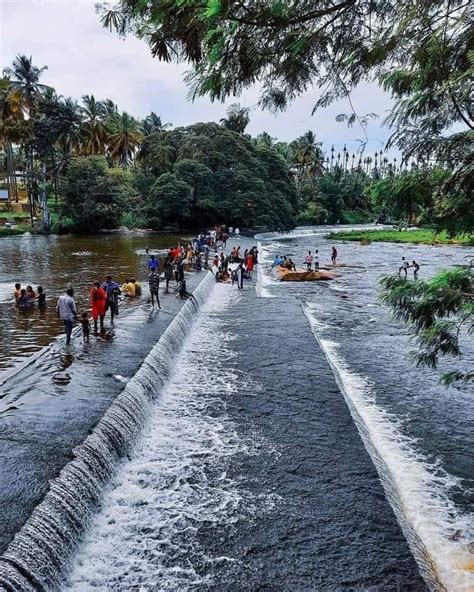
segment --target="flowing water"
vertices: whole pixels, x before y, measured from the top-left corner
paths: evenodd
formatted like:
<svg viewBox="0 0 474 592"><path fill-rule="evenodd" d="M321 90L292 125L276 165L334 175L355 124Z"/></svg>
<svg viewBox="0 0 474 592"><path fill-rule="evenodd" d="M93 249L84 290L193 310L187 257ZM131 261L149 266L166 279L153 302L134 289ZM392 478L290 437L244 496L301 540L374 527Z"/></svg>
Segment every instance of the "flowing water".
<svg viewBox="0 0 474 592"><path fill-rule="evenodd" d="M146 246L150 247L150 252L159 254L177 242L181 237L170 234L144 233L140 234L105 234L99 237L63 236L36 236L28 234L18 237L1 238L0 243L0 343L0 381L3 371L15 367L33 353L50 344L52 339L64 333L63 323L57 318L54 308L57 299L70 285L76 289L75 297L80 311L90 307L88 294L94 280L104 281L104 276L111 273L118 282L122 282L128 277L135 277L142 280L146 280ZM29 283L36 290L38 285L43 286L47 299L46 311L39 311L36 307L26 312L17 310L13 297L14 285L17 281L25 288Z"/></svg>
<svg viewBox="0 0 474 592"><path fill-rule="evenodd" d="M116 352L124 376L117 376L125 386L60 473L0 560L0 586L9 592L37 590L98 591L210 590L379 591L469 590L472 586L473 543L472 524L472 393L466 388L444 390L433 371L414 368L408 354L410 348L406 333L377 300L377 277L398 268L402 254L421 263L422 278L441 267L464 262L469 249L382 245L340 244L340 260L359 267L342 269L334 282L301 285L276 282L269 268L275 253L289 254L299 265L308 249L319 248L326 260L330 245L321 231L304 229L290 236L261 236L259 272L242 292L228 285L216 285L209 273L148 354L144 349L153 335L154 322L138 304L124 311L117 329L122 340L143 333L132 355L143 352L144 363L130 380L130 362L117 343L108 343L105 358ZM41 319L35 310L26 335L20 314L8 299L14 281L44 283L51 300L73 280L85 306L90 279L112 271L118 276L143 275L147 244L158 251L176 238L151 236L57 237L27 237L8 239L0 256L3 309L10 332L0 334L3 367L8 372L63 331L50 314L42 329L35 328ZM41 364L34 364L28 374L20 371L13 390L40 398L44 415L32 415L45 422L44 401L32 388L34 380L50 389ZM80 399L95 383L79 371L80 383L64 388ZM64 403L51 391L47 403L51 421ZM75 366L101 373L98 362L91 366L86 356L77 356ZM59 440L64 437L58 426L79 409L70 404L67 415L57 415ZM466 363L473 358L472 344L465 343Z"/></svg>
<svg viewBox="0 0 474 592"><path fill-rule="evenodd" d="M420 278L427 278L443 268L465 264L474 255L471 248L404 245L377 243L364 246L358 243L328 241L321 230L306 234L304 230L297 237L275 237L260 243L262 277L259 281L262 296L292 296L300 300L316 337L333 369L366 445L373 458L389 476L396 498L393 502L407 536L416 535L424 546L424 551L418 553L418 561L431 563L446 587L453 590L474 589L474 523L473 386L459 386L447 390L438 382L439 373L425 368L416 368L410 356L412 346L403 327L392 319L387 308L378 301L378 278L398 271L402 256L421 265ZM321 265L329 265L332 244L339 249L339 261L355 267L340 268L335 281L309 284L279 283L269 269L276 254L286 254L302 267L306 252L320 250ZM455 362L456 367L471 368L474 360L474 343L464 334L461 340L464 359ZM441 361L439 372L448 370L448 362Z"/></svg>

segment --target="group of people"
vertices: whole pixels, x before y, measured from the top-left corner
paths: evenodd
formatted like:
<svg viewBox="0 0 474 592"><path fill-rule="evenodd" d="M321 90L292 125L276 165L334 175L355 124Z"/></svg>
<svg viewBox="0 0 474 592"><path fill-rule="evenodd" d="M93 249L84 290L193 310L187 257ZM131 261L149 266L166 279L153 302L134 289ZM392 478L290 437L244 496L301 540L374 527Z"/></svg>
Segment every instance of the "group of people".
<svg viewBox="0 0 474 592"><path fill-rule="evenodd" d="M213 260L211 269L217 282L226 283L231 282L233 286L235 283L239 289L243 289L243 285L244 279L251 279L251 273L258 262L258 250L256 246L245 250L242 257L240 253L240 245L232 248L231 253L226 256L224 252L216 253Z"/></svg>
<svg viewBox="0 0 474 592"><path fill-rule="evenodd" d="M311 250L309 250L305 258L304 263L306 266L307 271L312 271L314 265L314 271L319 271L320 267L319 251L320 250L316 249L313 254ZM285 256L277 255L274 260L272 264L272 268L278 266L291 270L296 271L296 266L292 259ZM337 266L338 251L333 245L331 255L331 262L333 266Z"/></svg>
<svg viewBox="0 0 474 592"><path fill-rule="evenodd" d="M31 285L28 285L23 289L20 283L15 283L14 296L16 305L21 310L25 310L32 309L36 304L39 310L44 310L46 306L46 295L42 286L38 286L36 292Z"/></svg>
<svg viewBox="0 0 474 592"><path fill-rule="evenodd" d="M199 235L185 245L178 244L168 250L165 256L161 260L146 248L146 252L149 256L147 263L147 277L152 308L156 305L161 309L159 293L162 272L163 273L165 294L170 293L170 283L174 280L176 284L176 297L183 299L191 298L192 294L187 291L184 268L197 270L210 269L218 282L228 282L235 283L242 289L244 279L249 278L258 258L257 246L245 250L241 257L240 246L234 247L227 256L224 251L230 236L239 236L240 230L218 225L205 233ZM79 314L74 296L74 288L70 287L59 298L56 305L57 316L64 322L66 337L66 345L70 344L75 321L81 322L83 341L89 341L92 323L94 333L103 332L105 316L110 311L111 322L119 313L119 305L120 297L133 298L141 297L143 290L136 278L127 278L121 286L109 274L103 282L95 281L89 292L90 309ZM30 284L23 289L20 283L16 283L14 293L17 306L22 310L32 308L36 303L39 309L46 309L46 294L40 285L35 292ZM213 249L215 253L211 263L210 254Z"/></svg>
<svg viewBox="0 0 474 592"><path fill-rule="evenodd" d="M402 264L399 269L399 273L400 277L403 271L404 275L404 278L407 279L408 275L408 269L413 268L413 275L415 280L419 279L418 278L418 274L420 267L420 266L414 259L411 264L407 261L405 257L402 257Z"/></svg>
<svg viewBox="0 0 474 592"><path fill-rule="evenodd" d="M306 266L308 271L311 271L314 263L314 271L319 271L320 268L319 251L320 250L316 249L313 256L311 251L309 251L305 259ZM331 258L331 262L333 266L337 266L337 261L338 253L337 249L333 246L332 247Z"/></svg>

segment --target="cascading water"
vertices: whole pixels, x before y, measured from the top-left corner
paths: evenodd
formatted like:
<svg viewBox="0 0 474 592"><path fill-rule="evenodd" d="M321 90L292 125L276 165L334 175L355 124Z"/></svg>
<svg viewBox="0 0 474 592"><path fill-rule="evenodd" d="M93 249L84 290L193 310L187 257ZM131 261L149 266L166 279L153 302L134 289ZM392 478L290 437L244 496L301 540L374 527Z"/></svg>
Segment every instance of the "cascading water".
<svg viewBox="0 0 474 592"><path fill-rule="evenodd" d="M289 293L300 299L313 332L332 369L363 440L377 468L388 498L410 544L425 579L432 590L473 590L473 547L472 514L469 510L469 481L463 478L469 463L459 462L469 445L465 426L468 422L469 411L459 412L468 401L467 393L446 392L427 371L423 375L404 359L406 344L393 326L387 324L387 316L377 302L377 278L384 273L393 273L393 261L410 249L413 257L430 267L452 265L457 259L443 259L442 250L430 251L428 247L377 245L373 250L350 243L337 248L344 251L343 260L362 264L363 271L346 271L333 284L319 286L273 285L270 294L288 297ZM262 236L263 243L262 272L281 247L274 240L290 239L286 246L287 252L302 254L309 248L319 248L325 257L331 244L322 237L328 230L319 228L308 232L297 229L294 236L275 233ZM452 437L448 448L444 445L444 455L452 451L450 472L446 467L439 450L445 443L435 436L447 431L447 425L451 425ZM429 425L432 420L432 436L424 441L412 432L421 425ZM410 376L405 397L399 397L405 376ZM453 249L446 257L462 259L463 253ZM453 416L446 415L445 405L450 405L455 412ZM461 498L464 505L454 503ZM466 353L472 351L466 343ZM357 362L361 370L354 369Z"/></svg>
<svg viewBox="0 0 474 592"><path fill-rule="evenodd" d="M208 587L213 581L212 571L218 566L237 561L223 552L217 554L202 545L199 538L204 532L212 536L218 525L230 526L244 510L248 514L254 502L236 480L227 475L228 458L251 453L253 442L247 442L236 433L234 424L226 412L226 399L233 396L237 390L254 388L249 380L243 380L227 362L233 356L232 341L223 327L230 300L230 286L218 285L199 316L184 344L171 376L155 405L151 409L147 424L128 461L123 463L105 494L100 512L96 515L76 556L65 590L76 592L99 590L183 590ZM231 305L238 306L234 298Z"/></svg>
<svg viewBox="0 0 474 592"><path fill-rule="evenodd" d="M74 459L65 466L57 478L51 482L49 491L12 542L0 560L0 585L7 591L51 590L59 587L65 562L75 548L101 497L104 487L113 475L119 461L127 454L146 421L151 404L170 375L174 357L183 345L183 337L187 335L198 311L203 304L215 283L210 273L194 292L194 297L187 301L149 354L136 374L128 383L82 445L74 449Z"/></svg>

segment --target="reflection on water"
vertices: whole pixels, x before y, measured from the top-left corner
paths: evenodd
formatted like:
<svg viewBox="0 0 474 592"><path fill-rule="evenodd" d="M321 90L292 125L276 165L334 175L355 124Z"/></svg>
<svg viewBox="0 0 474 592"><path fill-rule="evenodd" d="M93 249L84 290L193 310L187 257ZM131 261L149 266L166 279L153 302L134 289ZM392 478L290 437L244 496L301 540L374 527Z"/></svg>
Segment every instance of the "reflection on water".
<svg viewBox="0 0 474 592"><path fill-rule="evenodd" d="M146 282L147 247L154 253L160 253L182 237L170 234L141 233L137 234L110 234L90 237L68 236L42 236L26 235L0 239L0 347L0 373L51 342L56 337L63 334L63 323L56 317L55 306L58 297L68 286L73 286L76 292L75 296L79 311L90 310L88 291L95 279L103 280L106 274L112 274L119 282L130 276L136 277L139 281ZM46 311L39 311L36 307L25 312L17 310L13 298L13 288L17 281L24 287L30 283L35 289L41 284L46 292L47 306Z"/></svg>

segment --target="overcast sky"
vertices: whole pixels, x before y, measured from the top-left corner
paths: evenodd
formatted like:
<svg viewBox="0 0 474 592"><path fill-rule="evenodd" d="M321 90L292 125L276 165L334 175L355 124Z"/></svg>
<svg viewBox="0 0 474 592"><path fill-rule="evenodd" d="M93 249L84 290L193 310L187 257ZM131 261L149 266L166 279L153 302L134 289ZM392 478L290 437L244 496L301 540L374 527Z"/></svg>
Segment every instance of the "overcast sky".
<svg viewBox="0 0 474 592"><path fill-rule="evenodd" d="M124 40L102 27L94 8L94 0L0 0L0 64L2 68L9 66L18 53L32 55L35 66L49 66L43 77L44 83L53 86L59 94L79 99L83 94L94 94L97 99L110 98L122 109L136 116L144 117L152 110L161 115L163 121L177 126L190 124L199 121L217 121L225 115L226 105L201 99L193 103L187 100L188 91L183 81L183 74L187 69L186 65L165 64L152 58L147 44L131 36ZM335 116L339 113L350 113L350 108L345 100L311 116L312 107L318 96L318 90L314 89L299 99L282 114L274 115L256 108L252 110L248 132L255 136L264 130L280 140L290 140L310 129L314 132L327 151L334 142L336 150L341 150L345 142L351 151L359 146L357 139L364 137L359 127L348 129L344 123L336 123ZM390 98L375 86L357 88L352 99L358 113L376 112L381 119L371 123L368 129L369 143L366 149L372 153L381 149L390 132L379 123L391 105ZM238 102L247 107L254 107L258 99L258 90L254 89L237 98L229 100L227 104Z"/></svg>

